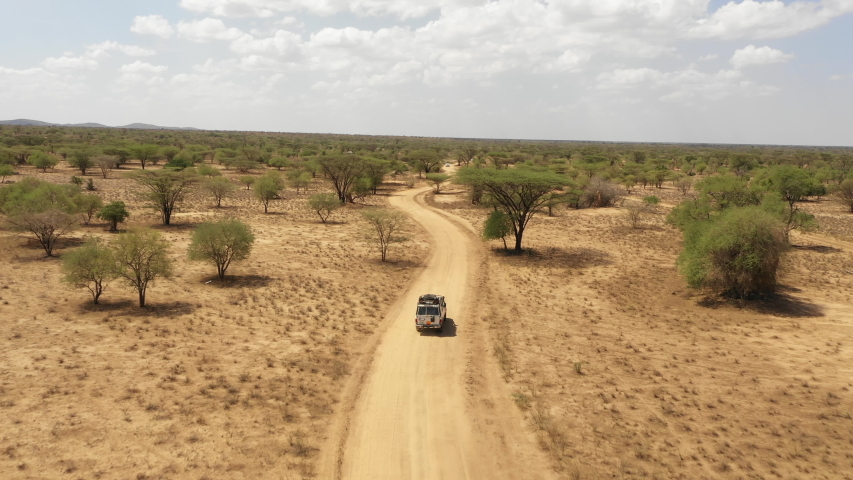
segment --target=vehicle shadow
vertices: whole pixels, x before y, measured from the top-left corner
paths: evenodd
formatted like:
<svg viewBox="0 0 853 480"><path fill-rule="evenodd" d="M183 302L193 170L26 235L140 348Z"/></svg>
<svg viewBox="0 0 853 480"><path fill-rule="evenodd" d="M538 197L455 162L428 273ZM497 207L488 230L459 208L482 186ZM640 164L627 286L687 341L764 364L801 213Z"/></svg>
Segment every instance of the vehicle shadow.
<svg viewBox="0 0 853 480"><path fill-rule="evenodd" d="M457 329L455 322L452 318L446 318L444 324L443 331L439 332L435 330L425 330L419 333L422 336L445 337L455 337Z"/></svg>

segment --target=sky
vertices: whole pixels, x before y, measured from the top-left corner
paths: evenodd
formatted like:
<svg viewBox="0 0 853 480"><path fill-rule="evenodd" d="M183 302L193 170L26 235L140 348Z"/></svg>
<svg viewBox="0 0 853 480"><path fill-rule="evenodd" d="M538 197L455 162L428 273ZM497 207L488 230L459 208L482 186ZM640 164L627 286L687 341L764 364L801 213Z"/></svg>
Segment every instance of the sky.
<svg viewBox="0 0 853 480"><path fill-rule="evenodd" d="M122 0L0 0L0 120L24 118L60 123L94 122L116 126L136 122L207 129L474 138L853 146L853 0L551 0Z"/></svg>

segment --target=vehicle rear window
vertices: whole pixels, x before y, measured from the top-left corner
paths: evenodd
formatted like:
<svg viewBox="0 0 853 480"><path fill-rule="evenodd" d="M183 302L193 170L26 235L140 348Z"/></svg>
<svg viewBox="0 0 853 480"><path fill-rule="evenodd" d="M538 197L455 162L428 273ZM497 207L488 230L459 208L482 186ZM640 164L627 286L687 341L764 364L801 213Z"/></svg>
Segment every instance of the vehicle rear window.
<svg viewBox="0 0 853 480"><path fill-rule="evenodd" d="M418 315L427 315L436 316L440 315L440 311L438 307L434 306L422 306L418 308Z"/></svg>

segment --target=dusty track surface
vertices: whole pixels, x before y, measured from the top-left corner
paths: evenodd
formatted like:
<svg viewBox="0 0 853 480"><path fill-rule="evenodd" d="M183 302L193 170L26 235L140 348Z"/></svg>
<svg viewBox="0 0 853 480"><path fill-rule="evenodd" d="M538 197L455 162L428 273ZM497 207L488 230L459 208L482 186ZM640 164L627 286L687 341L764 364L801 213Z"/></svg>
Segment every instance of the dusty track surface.
<svg viewBox="0 0 853 480"><path fill-rule="evenodd" d="M337 447L327 448L319 467L321 476L348 479L409 479L548 478L551 474L530 440L520 416L496 381L496 376L489 377L484 360L488 350L483 344L475 309L477 272L481 256L480 247L470 234L470 226L460 219L425 206L423 197L427 189L408 191L391 199L391 204L409 215L432 234L433 253L425 269L382 321L386 331L379 337L371 365L365 367L361 378L355 373L349 394L345 393L341 420L329 441ZM448 320L443 333L431 332L417 333L414 327L414 309L419 293L445 294L448 305Z"/></svg>

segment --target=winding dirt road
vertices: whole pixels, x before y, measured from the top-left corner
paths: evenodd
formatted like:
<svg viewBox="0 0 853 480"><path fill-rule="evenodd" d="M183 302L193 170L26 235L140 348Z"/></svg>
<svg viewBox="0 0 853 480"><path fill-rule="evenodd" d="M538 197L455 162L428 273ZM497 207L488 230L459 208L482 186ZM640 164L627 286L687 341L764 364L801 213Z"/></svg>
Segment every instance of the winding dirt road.
<svg viewBox="0 0 853 480"><path fill-rule="evenodd" d="M343 398L343 411L318 466L321 478L362 479L456 479L551 478L552 474L536 449L520 415L493 375L485 374L488 352L475 309L477 276L482 254L470 228L463 220L425 205L423 198L428 188L404 192L391 198L391 204L406 213L432 235L433 252L425 269L382 321L384 327L369 366L365 367L360 379L357 371ZM414 311L418 295L424 293L445 294L448 307L448 320L443 333L432 332L418 333L414 327Z"/></svg>

